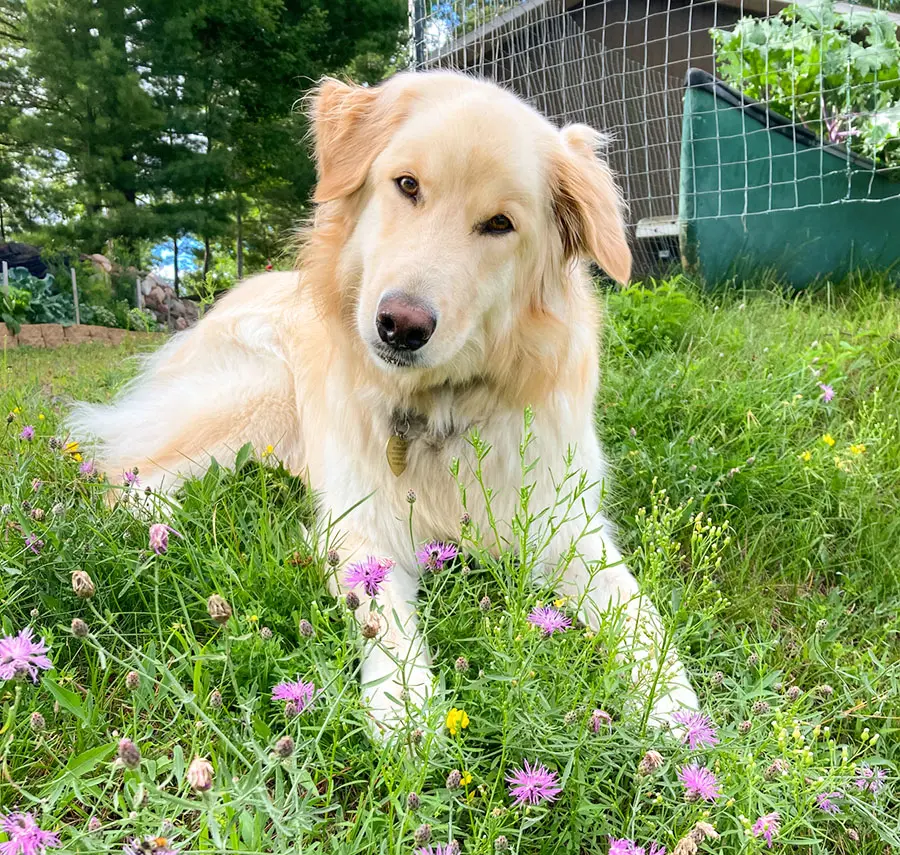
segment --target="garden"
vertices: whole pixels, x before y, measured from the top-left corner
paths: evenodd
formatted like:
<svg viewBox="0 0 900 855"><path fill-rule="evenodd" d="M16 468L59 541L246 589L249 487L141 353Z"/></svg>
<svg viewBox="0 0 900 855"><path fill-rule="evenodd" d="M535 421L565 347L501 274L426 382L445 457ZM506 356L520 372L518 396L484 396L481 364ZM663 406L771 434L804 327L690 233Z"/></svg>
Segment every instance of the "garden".
<svg viewBox="0 0 900 855"><path fill-rule="evenodd" d="M70 398L108 400L133 373L133 342L114 352L89 345L49 352L23 348L3 355L0 451L0 806L3 855L61 852L423 853L574 852L628 855L715 853L886 853L900 848L897 734L900 727L900 450L900 303L886 281L858 279L797 296L760 281L757 290L704 293L679 277L609 294L597 420L614 476L606 499L632 567L666 618L701 698L702 710L673 731L648 727L631 694L629 665L615 655L620 623L613 614L594 633L577 624L571 605L528 581L530 508L521 539L495 558L485 547L491 535L461 521L457 541L426 550L420 616L442 685L434 705L389 743L377 738L359 697L358 651L368 640L346 603L327 594L328 534L312 526L311 497L267 449L243 449L234 470L217 467L184 487L177 506L134 512L142 491L140 470L113 496L86 449L71 442L60 427Z"/></svg>

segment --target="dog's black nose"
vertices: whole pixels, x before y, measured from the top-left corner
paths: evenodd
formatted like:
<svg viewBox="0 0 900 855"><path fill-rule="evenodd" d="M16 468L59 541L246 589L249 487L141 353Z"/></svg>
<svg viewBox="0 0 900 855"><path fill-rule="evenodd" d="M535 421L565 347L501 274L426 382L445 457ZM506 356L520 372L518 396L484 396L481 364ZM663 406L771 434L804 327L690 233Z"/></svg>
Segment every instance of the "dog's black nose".
<svg viewBox="0 0 900 855"><path fill-rule="evenodd" d="M376 326L381 340L396 350L416 351L425 345L435 331L437 320L433 312L421 303L402 295L395 294L384 297L379 304L376 315Z"/></svg>

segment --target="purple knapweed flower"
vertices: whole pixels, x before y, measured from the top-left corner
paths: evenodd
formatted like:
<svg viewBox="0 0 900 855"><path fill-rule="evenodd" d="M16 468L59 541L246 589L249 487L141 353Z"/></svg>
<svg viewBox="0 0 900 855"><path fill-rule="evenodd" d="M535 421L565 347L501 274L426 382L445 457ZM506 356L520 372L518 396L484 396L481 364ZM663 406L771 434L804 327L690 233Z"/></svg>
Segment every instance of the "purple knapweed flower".
<svg viewBox="0 0 900 855"><path fill-rule="evenodd" d="M535 607L527 618L528 622L538 627L542 631L545 636L549 636L558 631L562 632L568 629L571 625L571 619L567 617L564 613L551 606Z"/></svg>
<svg viewBox="0 0 900 855"><path fill-rule="evenodd" d="M94 472L94 464L93 460L84 460L79 467L79 473L85 476L91 476Z"/></svg>
<svg viewBox="0 0 900 855"><path fill-rule="evenodd" d="M858 766L855 773L859 776L854 783L857 788L861 790L866 790L876 794L881 788L887 776L887 771L883 769L873 768L866 764Z"/></svg>
<svg viewBox="0 0 900 855"><path fill-rule="evenodd" d="M24 539L24 546L37 555L39 555L45 543L34 534L28 534Z"/></svg>
<svg viewBox="0 0 900 855"><path fill-rule="evenodd" d="M817 383L818 387L820 388L822 392L821 397L824 402L828 403L832 401L834 397L834 390L831 385L822 383Z"/></svg>
<svg viewBox="0 0 900 855"><path fill-rule="evenodd" d="M515 805L527 804L536 805L543 801L556 801L562 789L558 784L558 775L541 764L530 765L526 759L521 769L515 769L512 774L505 778L509 785L509 792L514 801Z"/></svg>
<svg viewBox="0 0 900 855"><path fill-rule="evenodd" d="M137 474L131 470L127 470L123 472L123 483L128 487L136 488L141 484Z"/></svg>
<svg viewBox="0 0 900 855"><path fill-rule="evenodd" d="M613 722L611 715L604 710L598 708L592 711L590 722L590 727L593 733L599 733L602 727L607 726L611 727Z"/></svg>
<svg viewBox="0 0 900 855"><path fill-rule="evenodd" d="M752 827L751 832L755 838L762 836L766 843L768 848L772 848L773 844L773 837L778 834L780 827L780 816L778 812L773 812L759 817Z"/></svg>
<svg viewBox="0 0 900 855"><path fill-rule="evenodd" d="M10 635L0 638L0 679L9 680L21 675L28 674L36 684L38 680L38 670L48 670L52 668L52 663L46 655L49 651L43 638L36 642L33 639L33 632L30 627L26 627L15 636Z"/></svg>
<svg viewBox="0 0 900 855"><path fill-rule="evenodd" d="M427 846L420 847L415 850L416 855L458 855L459 851L459 846L453 840L445 844L439 843Z"/></svg>
<svg viewBox="0 0 900 855"><path fill-rule="evenodd" d="M315 683L298 680L293 682L289 681L283 681L275 685L272 690L272 700L281 700L294 705L297 713L303 712L310 704L315 694Z"/></svg>
<svg viewBox="0 0 900 855"><path fill-rule="evenodd" d="M0 829L6 834L8 841L0 843L0 855L41 855L48 847L58 847L60 843L58 834L41 830L31 813L16 812L8 815L0 815Z"/></svg>
<svg viewBox="0 0 900 855"><path fill-rule="evenodd" d="M816 796L816 803L818 808L824 812L830 814L836 814L840 811L840 807L831 800L836 799L844 799L844 794L838 791L827 793L821 793Z"/></svg>
<svg viewBox="0 0 900 855"><path fill-rule="evenodd" d="M149 546L157 555L166 553L168 546L168 537L170 532L180 538L183 536L168 525L161 523L156 523L149 526Z"/></svg>
<svg viewBox="0 0 900 855"><path fill-rule="evenodd" d="M458 548L453 544L436 541L421 546L416 552L416 559L425 569L429 569L433 571L439 571L443 569L444 564L456 558L459 553Z"/></svg>
<svg viewBox="0 0 900 855"><path fill-rule="evenodd" d="M31 442L35 436L35 428L31 425L24 426L19 435L22 440Z"/></svg>
<svg viewBox="0 0 900 855"><path fill-rule="evenodd" d="M684 726L684 731L682 735L682 742L689 745L690 750L695 750L702 747L713 746L719 743L713 723L709 716L703 713L686 710L680 710L673 715L673 721Z"/></svg>
<svg viewBox="0 0 900 855"><path fill-rule="evenodd" d="M363 587L368 596L372 597L376 596L387 579L395 563L391 559L369 556L366 560L350 565L346 571L344 580L347 587L352 589L359 586Z"/></svg>
<svg viewBox="0 0 900 855"><path fill-rule="evenodd" d="M610 837L608 855L644 855L644 849L638 846L634 841L627 838L618 838Z"/></svg>
<svg viewBox="0 0 900 855"><path fill-rule="evenodd" d="M685 788L685 798L690 801L702 800L712 802L722 796L716 777L712 771L695 763L680 768L677 776Z"/></svg>

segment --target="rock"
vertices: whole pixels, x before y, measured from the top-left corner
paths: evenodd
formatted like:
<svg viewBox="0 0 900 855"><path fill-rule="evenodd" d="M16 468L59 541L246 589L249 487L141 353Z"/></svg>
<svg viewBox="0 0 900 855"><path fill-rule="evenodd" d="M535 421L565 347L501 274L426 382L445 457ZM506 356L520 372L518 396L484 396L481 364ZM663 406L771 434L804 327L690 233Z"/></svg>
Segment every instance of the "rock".
<svg viewBox="0 0 900 855"><path fill-rule="evenodd" d="M18 342L20 346L28 346L43 347L44 345L42 330L43 325L23 325L18 335Z"/></svg>
<svg viewBox="0 0 900 855"><path fill-rule="evenodd" d="M88 255L84 254L81 255L81 260L89 261L98 269L107 274L111 274L114 266L112 261L102 254L98 253Z"/></svg>
<svg viewBox="0 0 900 855"><path fill-rule="evenodd" d="M46 264L41 260L39 247L24 243L11 242L7 243L0 243L0 262L6 261L10 269L17 267L24 267L35 277L44 278L48 271Z"/></svg>
<svg viewBox="0 0 900 855"><path fill-rule="evenodd" d="M58 324L39 324L35 326L40 328L43 341L43 346L51 348L55 348L61 346L65 341L63 327Z"/></svg>
<svg viewBox="0 0 900 855"><path fill-rule="evenodd" d="M63 328L64 339L67 344L80 344L92 341L91 331L91 327L83 325L75 325Z"/></svg>
<svg viewBox="0 0 900 855"><path fill-rule="evenodd" d="M18 345L17 337L12 334L4 323L0 321L0 351L15 349Z"/></svg>

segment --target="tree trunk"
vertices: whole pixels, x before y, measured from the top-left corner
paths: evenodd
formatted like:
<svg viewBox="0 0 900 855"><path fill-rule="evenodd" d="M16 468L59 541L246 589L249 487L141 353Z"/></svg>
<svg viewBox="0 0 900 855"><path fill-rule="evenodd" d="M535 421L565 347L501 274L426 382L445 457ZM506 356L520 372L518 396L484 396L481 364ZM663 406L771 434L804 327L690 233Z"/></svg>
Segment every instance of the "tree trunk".
<svg viewBox="0 0 900 855"><path fill-rule="evenodd" d="M204 283L206 282L212 259L210 238L208 236L204 236L204 248L203 269L202 274Z"/></svg>
<svg viewBox="0 0 900 855"><path fill-rule="evenodd" d="M237 196L236 215L236 252L237 278L239 282L243 277L243 251L242 210L242 198L240 192Z"/></svg>
<svg viewBox="0 0 900 855"><path fill-rule="evenodd" d="M178 239L177 235L173 239L173 254L174 276L174 288L176 296L180 296L179 287L178 249Z"/></svg>

